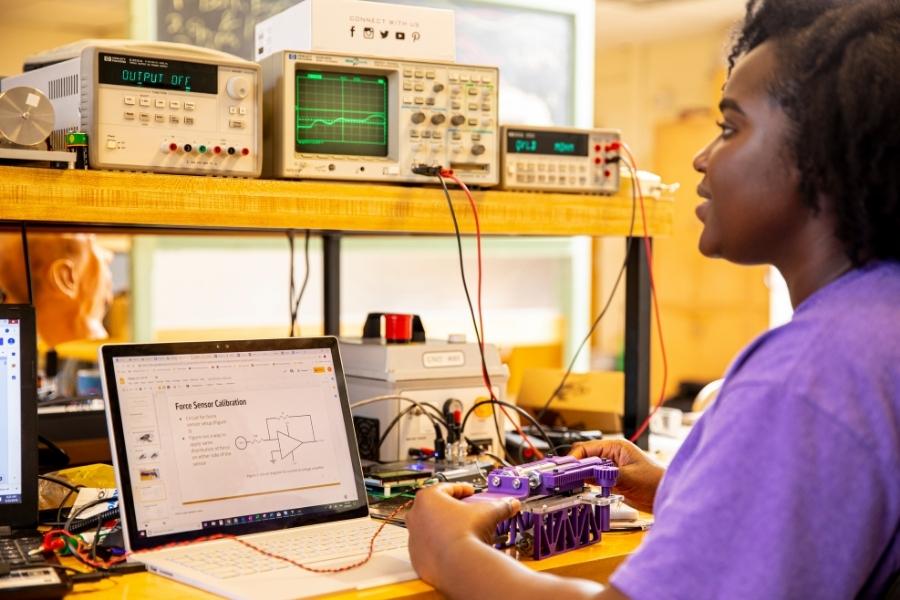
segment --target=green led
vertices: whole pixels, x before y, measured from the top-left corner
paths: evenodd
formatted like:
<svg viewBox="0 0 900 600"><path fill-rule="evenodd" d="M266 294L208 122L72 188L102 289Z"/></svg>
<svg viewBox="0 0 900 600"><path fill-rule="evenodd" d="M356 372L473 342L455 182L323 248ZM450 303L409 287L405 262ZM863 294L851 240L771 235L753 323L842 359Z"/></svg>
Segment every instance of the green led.
<svg viewBox="0 0 900 600"><path fill-rule="evenodd" d="M66 143L67 147L82 146L87 146L87 134L83 132L71 132L66 135Z"/></svg>
<svg viewBox="0 0 900 600"><path fill-rule="evenodd" d="M200 145L198 149L200 154L205 154L207 151L207 146L203 145Z"/></svg>

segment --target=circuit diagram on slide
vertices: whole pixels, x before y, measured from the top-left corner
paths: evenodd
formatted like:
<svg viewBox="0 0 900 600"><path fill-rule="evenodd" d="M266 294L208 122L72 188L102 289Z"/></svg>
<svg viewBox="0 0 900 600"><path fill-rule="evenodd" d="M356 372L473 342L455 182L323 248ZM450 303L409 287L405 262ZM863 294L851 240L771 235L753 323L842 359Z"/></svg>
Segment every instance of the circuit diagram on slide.
<svg viewBox="0 0 900 600"><path fill-rule="evenodd" d="M283 413L279 416L265 418L266 430L266 438L255 434L249 437L241 435L235 437L234 444L237 449L242 451L252 446L260 446L268 449L270 462L274 463L290 459L295 465L297 461L296 454L304 445L325 441L316 437L312 415L288 415ZM274 448L270 444L275 444Z"/></svg>

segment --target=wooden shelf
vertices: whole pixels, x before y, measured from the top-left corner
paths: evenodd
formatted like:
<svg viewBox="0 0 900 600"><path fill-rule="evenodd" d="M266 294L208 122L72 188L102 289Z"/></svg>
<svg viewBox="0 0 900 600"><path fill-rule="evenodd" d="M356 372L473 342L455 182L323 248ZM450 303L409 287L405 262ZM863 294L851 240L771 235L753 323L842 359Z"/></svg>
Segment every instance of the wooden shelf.
<svg viewBox="0 0 900 600"><path fill-rule="evenodd" d="M41 227L73 229L85 226L98 226L115 229L191 229L264 231L294 229L327 231L447 234L454 232L441 188L390 185L299 181L256 180L121 172L43 169L4 166L0 168L0 221L22 221L39 223ZM482 230L484 234L627 236L633 207L630 186L626 183L617 196L491 191L474 191ZM645 199L649 234L653 236L670 234L674 212L671 198ZM460 191L454 190L452 196L462 232L474 234L474 221L466 199ZM639 209L634 232L641 232Z"/></svg>

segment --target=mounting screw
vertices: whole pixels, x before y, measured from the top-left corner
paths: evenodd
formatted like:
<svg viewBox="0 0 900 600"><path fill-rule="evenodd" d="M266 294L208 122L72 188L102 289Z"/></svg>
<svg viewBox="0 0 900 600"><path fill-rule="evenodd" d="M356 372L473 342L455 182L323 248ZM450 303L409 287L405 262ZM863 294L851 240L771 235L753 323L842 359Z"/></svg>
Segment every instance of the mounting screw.
<svg viewBox="0 0 900 600"><path fill-rule="evenodd" d="M513 488L517 490L521 488L522 484L521 480L519 479L515 479L512 484Z"/></svg>
<svg viewBox="0 0 900 600"><path fill-rule="evenodd" d="M499 476L493 476L491 480L491 485L495 487L499 487L501 482L501 480Z"/></svg>

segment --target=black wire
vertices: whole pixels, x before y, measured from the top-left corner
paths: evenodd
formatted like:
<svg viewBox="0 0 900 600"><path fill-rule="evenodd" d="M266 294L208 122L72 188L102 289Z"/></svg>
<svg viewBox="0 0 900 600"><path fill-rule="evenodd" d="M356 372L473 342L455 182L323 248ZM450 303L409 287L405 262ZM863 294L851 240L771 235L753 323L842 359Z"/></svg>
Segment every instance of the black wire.
<svg viewBox="0 0 900 600"><path fill-rule="evenodd" d="M386 440L389 433L399 422L402 417L414 410L419 408L419 405L411 404L408 407L398 413L385 429L380 438L376 449L379 451L383 444ZM432 418L432 423L435 427L435 431L439 434L438 423L439 423L447 429L448 425L441 414L437 423ZM424 403L420 406L425 407L431 406L437 410L436 408L429 404Z"/></svg>
<svg viewBox="0 0 900 600"><path fill-rule="evenodd" d="M24 266L25 270L28 304L33 304L33 299L32 278L27 235L27 227L24 221L21 224L21 242L24 260Z"/></svg>
<svg viewBox="0 0 900 600"><path fill-rule="evenodd" d="M72 533L75 533L89 529L94 525L95 521L98 521L102 523L119 517L119 512L118 507L114 507L96 515L83 519L73 523L68 530Z"/></svg>
<svg viewBox="0 0 900 600"><path fill-rule="evenodd" d="M96 528L94 537L91 544L90 555L92 560L96 560L96 553L99 542L100 535L102 527L104 520L98 519L97 527Z"/></svg>
<svg viewBox="0 0 900 600"><path fill-rule="evenodd" d="M56 521L58 523L62 523L62 510L65 506L66 503L73 493L77 491L80 486L75 486L75 489L69 489L69 490L60 503L57 510Z"/></svg>
<svg viewBox="0 0 900 600"><path fill-rule="evenodd" d="M42 479L64 487L73 492L77 491L78 487L62 479L47 475L37 474L38 479Z"/></svg>
<svg viewBox="0 0 900 600"><path fill-rule="evenodd" d="M554 446L546 432L536 419L522 408L512 404L494 399L475 402L466 413L462 420L461 431L465 431L465 426L469 417L477 407L487 404L497 404L515 410L529 421L541 435L541 436L548 445L548 449Z"/></svg>
<svg viewBox="0 0 900 600"><path fill-rule="evenodd" d="M487 383L488 391L491 400L496 400L486 363L482 339L466 280L461 239L461 234L449 190L443 177L438 172L436 175L442 186L452 219L457 242L461 279L473 326L479 351L483 375ZM506 453L503 435L501 434L496 412L492 410L492 417L494 426L501 452L505 455Z"/></svg>
<svg viewBox="0 0 900 600"><path fill-rule="evenodd" d="M591 326L587 334L581 342L571 360L566 371L559 384L547 400L537 415L537 420L542 421L550 405L563 388L573 369L578 356L585 345L590 339L602 319L609 309L627 266L634 239L633 235L635 223L637 198L637 174L632 169L630 165L626 165L631 173L632 183L632 205L631 218L627 245L624 259L618 273L612 289L605 304Z"/></svg>
<svg viewBox="0 0 900 600"><path fill-rule="evenodd" d="M305 269L304 278L298 295L295 297L294 264L294 230L287 231L290 250L290 274L289 297L290 326L289 337L294 337L299 313L300 304L308 284L310 273L309 247L310 237L310 231L305 229L304 244L304 257Z"/></svg>
<svg viewBox="0 0 900 600"><path fill-rule="evenodd" d="M70 513L63 529L72 532L70 528L79 514L94 506L108 502L115 499L111 497L105 497L103 498L97 498L81 506L76 510ZM85 522L95 517L92 517L88 519L84 519ZM82 523L78 524L82 526Z"/></svg>

